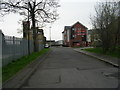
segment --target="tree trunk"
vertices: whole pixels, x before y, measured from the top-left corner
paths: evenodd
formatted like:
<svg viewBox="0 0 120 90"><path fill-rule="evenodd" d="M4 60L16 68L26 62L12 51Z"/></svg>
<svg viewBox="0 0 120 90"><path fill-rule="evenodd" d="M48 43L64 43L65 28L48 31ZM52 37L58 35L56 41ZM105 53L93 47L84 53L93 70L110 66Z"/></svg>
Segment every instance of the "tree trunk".
<svg viewBox="0 0 120 90"><path fill-rule="evenodd" d="M35 14L32 14L32 23L33 35L34 47L34 52L37 52L38 50L38 48L37 45L38 47L37 42L37 31L35 23Z"/></svg>

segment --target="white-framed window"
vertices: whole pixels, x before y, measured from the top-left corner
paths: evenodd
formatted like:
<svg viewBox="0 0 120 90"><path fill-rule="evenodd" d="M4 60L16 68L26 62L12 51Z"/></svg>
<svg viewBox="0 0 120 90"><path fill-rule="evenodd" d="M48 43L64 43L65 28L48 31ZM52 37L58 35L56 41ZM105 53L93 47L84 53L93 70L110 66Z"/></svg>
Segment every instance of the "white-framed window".
<svg viewBox="0 0 120 90"><path fill-rule="evenodd" d="M76 34L75 37L76 39Z"/></svg>
<svg viewBox="0 0 120 90"><path fill-rule="evenodd" d="M84 37L84 35L81 35L81 37Z"/></svg>
<svg viewBox="0 0 120 90"><path fill-rule="evenodd" d="M78 30L76 29L78 28L74 28L74 31Z"/></svg>
<svg viewBox="0 0 120 90"><path fill-rule="evenodd" d="M81 30L81 28L78 28L78 30Z"/></svg>
<svg viewBox="0 0 120 90"><path fill-rule="evenodd" d="M75 29L76 28L72 28L73 32Z"/></svg>

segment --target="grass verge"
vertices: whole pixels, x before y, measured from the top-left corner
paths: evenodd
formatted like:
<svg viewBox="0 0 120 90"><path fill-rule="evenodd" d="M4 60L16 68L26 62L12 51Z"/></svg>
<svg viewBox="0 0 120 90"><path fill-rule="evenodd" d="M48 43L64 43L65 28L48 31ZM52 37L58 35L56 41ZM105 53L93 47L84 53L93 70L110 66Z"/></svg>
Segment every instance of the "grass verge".
<svg viewBox="0 0 120 90"><path fill-rule="evenodd" d="M14 75L19 71L25 67L27 65L38 57L44 54L51 49L47 48L46 48L44 49L39 52L35 52L27 56L23 56L23 57L17 60L10 63L2 68L2 82L4 82Z"/></svg>
<svg viewBox="0 0 120 90"><path fill-rule="evenodd" d="M102 49L103 48L85 48L87 49L83 49L83 50L95 53L106 55L113 57L115 57L120 58L120 51L119 50L113 51L115 52L110 52L104 53Z"/></svg>

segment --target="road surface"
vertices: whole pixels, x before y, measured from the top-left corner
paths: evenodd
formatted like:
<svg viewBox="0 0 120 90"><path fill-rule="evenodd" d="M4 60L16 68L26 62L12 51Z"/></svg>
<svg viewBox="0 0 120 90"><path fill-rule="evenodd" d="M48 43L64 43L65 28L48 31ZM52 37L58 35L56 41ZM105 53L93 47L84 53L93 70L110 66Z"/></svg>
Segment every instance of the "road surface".
<svg viewBox="0 0 120 90"><path fill-rule="evenodd" d="M118 69L104 62L89 56L84 55L75 51L71 48L61 47L56 47L52 48L52 51L39 66L37 70L33 73L29 79L23 84L22 88L117 88L118 86L118 82L117 75Z"/></svg>

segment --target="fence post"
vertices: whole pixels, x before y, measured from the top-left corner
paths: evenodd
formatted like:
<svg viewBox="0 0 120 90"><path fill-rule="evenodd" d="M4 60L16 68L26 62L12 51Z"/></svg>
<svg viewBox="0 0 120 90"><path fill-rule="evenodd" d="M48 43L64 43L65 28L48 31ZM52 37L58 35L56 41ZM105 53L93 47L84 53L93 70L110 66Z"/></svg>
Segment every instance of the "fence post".
<svg viewBox="0 0 120 90"><path fill-rule="evenodd" d="M2 31L0 29L0 67L2 67Z"/></svg>
<svg viewBox="0 0 120 90"><path fill-rule="evenodd" d="M2 31L0 29L0 89L2 89Z"/></svg>
<svg viewBox="0 0 120 90"><path fill-rule="evenodd" d="M14 61L16 59L15 50L16 50L15 43L15 37L14 36L12 37L13 41L13 47L15 47L11 49L13 49L13 55L12 56Z"/></svg>

